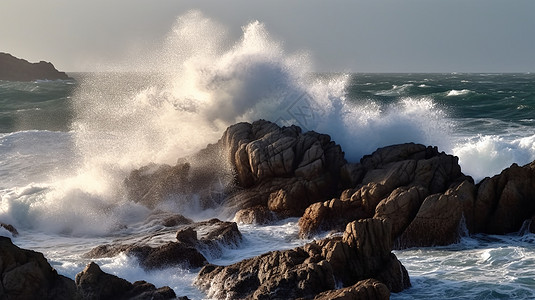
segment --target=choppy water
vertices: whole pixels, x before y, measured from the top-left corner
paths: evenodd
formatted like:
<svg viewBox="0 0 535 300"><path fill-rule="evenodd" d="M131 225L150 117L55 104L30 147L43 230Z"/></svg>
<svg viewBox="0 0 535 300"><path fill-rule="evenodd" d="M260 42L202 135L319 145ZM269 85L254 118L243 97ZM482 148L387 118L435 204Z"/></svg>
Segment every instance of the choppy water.
<svg viewBox="0 0 535 300"><path fill-rule="evenodd" d="M254 22L245 27L243 39L228 47L217 38L200 41L193 36L217 36L218 25L196 12L180 18L163 48L164 52L145 58L164 72L147 74L123 73L71 74L77 81L0 82L0 221L14 225L21 234L13 240L17 245L43 252L59 272L73 278L88 261L80 256L94 246L119 240L150 239L152 244L174 239L174 231L144 221L155 211L129 201L122 189L122 181L131 170L151 162L171 163L216 141L229 124L262 118L328 134L342 146L348 160L354 161L380 147L397 143L414 142L439 146L440 150L459 156L463 172L478 180L496 174L513 163L525 164L535 160L535 74L312 74L307 56L300 53L285 53L280 43L274 41L261 23ZM535 297L533 234L506 237L486 236L465 237L459 245L399 251L395 252L409 271L414 288L392 295L392 299L527 299ZM245 240L239 248L227 248L221 256L205 253L212 263L227 264L271 250L291 248L308 242L297 238L297 220L292 219L270 226L240 225ZM197 270L173 269L145 272L130 258L121 256L98 260L103 269L132 281L143 279L158 285L169 285L179 294L196 300L205 297L191 284ZM197 220L226 216L216 208L200 212L192 195L179 203L168 201L156 209L183 214Z"/></svg>

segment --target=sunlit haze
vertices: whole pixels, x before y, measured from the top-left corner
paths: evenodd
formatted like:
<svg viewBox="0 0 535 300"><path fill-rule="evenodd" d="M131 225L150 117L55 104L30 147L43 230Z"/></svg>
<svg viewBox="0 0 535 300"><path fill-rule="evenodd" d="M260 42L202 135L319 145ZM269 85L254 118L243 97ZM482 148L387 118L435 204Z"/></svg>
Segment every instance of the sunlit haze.
<svg viewBox="0 0 535 300"><path fill-rule="evenodd" d="M235 42L241 35L242 27L255 20L261 22L275 39L281 42L287 52L306 51L311 57L316 71L359 72L535 72L535 36L533 32L535 25L535 1L527 0L510 1L480 0L423 1L419 0L397 1L263 1L182 1L170 0L148 1L139 0L85 1L53 0L49 1L3 0L0 4L0 50L33 61L45 60L53 62L57 68L66 71L97 71L118 65L127 66L130 60L142 57L160 48L178 17L195 8L228 30L229 43Z"/></svg>

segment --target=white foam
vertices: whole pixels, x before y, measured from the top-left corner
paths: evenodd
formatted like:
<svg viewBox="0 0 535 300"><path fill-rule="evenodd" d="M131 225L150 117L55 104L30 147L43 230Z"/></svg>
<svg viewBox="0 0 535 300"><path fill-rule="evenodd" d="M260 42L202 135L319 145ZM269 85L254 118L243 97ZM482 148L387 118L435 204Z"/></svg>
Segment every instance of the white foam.
<svg viewBox="0 0 535 300"><path fill-rule="evenodd" d="M534 234L528 234L524 236L513 235L507 236L488 236L480 235L470 238L464 237L459 244L449 246L395 251L396 255L407 269L411 277L412 287L400 293L391 294L391 299L490 299L498 298L508 299L512 298L521 299L532 299L535 295L533 287L535 285L533 268L535 259L535 253L533 246Z"/></svg>
<svg viewBox="0 0 535 300"><path fill-rule="evenodd" d="M499 173L504 169L515 163L523 165L535 160L535 135L517 138L509 138L492 135L481 135L459 142L453 149L453 154L459 157L459 162L462 167L463 172L472 176L478 181L488 176L492 176Z"/></svg>
<svg viewBox="0 0 535 300"><path fill-rule="evenodd" d="M393 85L391 89L387 90L380 91L375 93L376 95L385 96L399 96L404 94L409 88L414 86L414 84L408 83L409 84L397 85Z"/></svg>
<svg viewBox="0 0 535 300"><path fill-rule="evenodd" d="M461 90L451 90L447 92L446 96L450 97L451 96L457 96L466 95L473 92L467 89L463 89Z"/></svg>

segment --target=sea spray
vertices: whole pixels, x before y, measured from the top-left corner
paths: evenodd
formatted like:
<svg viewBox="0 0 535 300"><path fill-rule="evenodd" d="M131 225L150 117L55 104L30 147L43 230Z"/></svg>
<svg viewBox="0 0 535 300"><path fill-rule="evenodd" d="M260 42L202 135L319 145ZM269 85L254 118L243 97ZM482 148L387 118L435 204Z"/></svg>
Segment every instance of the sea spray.
<svg viewBox="0 0 535 300"><path fill-rule="evenodd" d="M150 212L129 201L123 189L123 182L131 170L152 163L175 164L179 158L186 157L218 140L228 126L240 121L252 121L263 118L284 125L299 125L302 129L326 133L342 146L348 160L355 162L379 147L397 143L414 142L437 146L448 152L451 122L447 115L432 98L407 96L390 103L382 103L372 99L352 98L347 91L348 84L358 75L342 74L315 75L307 52L286 53L281 42L274 40L262 23L255 21L243 27L243 35L238 41L230 42L220 25L198 12L193 11L179 18L160 51L142 58L139 66L152 65L158 73L119 73L87 74L79 77L79 85L71 101L75 114L71 128L75 154L65 170L57 175L42 193L35 194L18 204L27 207L25 225L66 234L105 234L141 220ZM180 204L173 209L196 219L196 213L206 217L221 215L218 211L194 211L196 195L178 195ZM227 166L223 172L231 174L232 170ZM132 61L129 66L134 66L139 62ZM225 181L232 176L224 176Z"/></svg>

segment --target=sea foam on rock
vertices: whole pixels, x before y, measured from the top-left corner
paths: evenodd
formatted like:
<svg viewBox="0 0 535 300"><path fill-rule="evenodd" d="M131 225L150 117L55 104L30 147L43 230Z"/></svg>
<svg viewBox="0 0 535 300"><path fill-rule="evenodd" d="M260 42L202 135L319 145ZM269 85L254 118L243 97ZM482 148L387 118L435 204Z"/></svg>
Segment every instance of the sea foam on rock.
<svg viewBox="0 0 535 300"><path fill-rule="evenodd" d="M243 122L228 127L219 141L193 156L182 159L174 166L152 166L133 171L125 181L132 200L154 206L175 194L195 196L201 199L202 207L221 206L239 222L265 224L284 217L299 217L300 235L306 237L324 231L342 231L349 222L372 217L389 220L392 226L392 238L396 247L446 245L459 241L461 233L459 229L465 225L469 233L507 233L519 230L522 222L535 215L535 205L533 200L534 163L521 167L514 165L492 178L487 178L476 185L471 177L463 174L457 157L441 152L435 147L411 143L383 147L364 157L357 163L346 161L341 148L327 135L314 132L302 132L298 126L282 127L268 121L260 120L252 123Z"/></svg>
<svg viewBox="0 0 535 300"><path fill-rule="evenodd" d="M155 246L151 245L138 243L128 244L108 244L97 246L84 255L89 258L113 257L121 253L132 256L137 258L142 267L149 270L180 266L192 268L199 268L207 264L207 260L203 252L212 257L217 257L221 255L224 247L236 247L242 241L242 236L235 222L231 222L221 221L217 219L211 219L211 220L184 225L178 229L176 236L176 240Z"/></svg>
<svg viewBox="0 0 535 300"><path fill-rule="evenodd" d="M522 167L513 165L501 173L476 185L471 177L463 174L457 157L441 152L435 147L409 143L380 148L357 163L346 161L341 148L327 135L311 132L303 133L298 126L282 127L267 121L262 120L251 123L240 123L230 126L219 141L193 156L180 160L176 166L152 166L153 173L143 169L135 170L125 182L135 202L149 199L148 205L157 206L159 202L172 198L173 193L198 195L204 205L219 205L233 213L237 222L265 224L279 218L298 216L301 237L308 237L322 231L340 231L344 236L326 238L291 250L274 251L227 266L204 265L195 283L214 298L237 298L254 299L270 297L339 298L366 295L375 299L386 299L390 292L398 292L410 286L410 280L404 267L390 251L394 248L446 245L457 242L467 229L469 233L507 233L519 230L524 220L535 218L535 162ZM191 243L200 240L192 226L177 232L177 239ZM217 177L222 175L232 179L217 187ZM212 196L218 189L217 198Z"/></svg>
<svg viewBox="0 0 535 300"><path fill-rule="evenodd" d="M262 120L251 123L240 123L230 126L219 141L191 157L183 159L176 166L160 165L153 165L134 170L124 182L130 199L153 207L171 195L198 195L202 207L208 207L214 203L221 204L233 213L245 209L248 213L242 212L237 215L242 217L236 221L265 223L266 219L275 219L274 216L282 217L299 217L310 204L336 195L339 188L341 167L346 164L341 147L333 142L328 135L311 132L302 133L298 126L282 127L267 121ZM226 178L231 177L231 181L225 180L221 183L220 177ZM267 214L266 209L276 214Z"/></svg>
<svg viewBox="0 0 535 300"><path fill-rule="evenodd" d="M387 220L371 219L366 219L353 222L348 225L342 237L336 237L313 242L298 248L282 251L274 251L227 266L206 265L200 272L196 280L196 284L208 293L210 297L221 299L261 299L274 298L278 299L311 298L323 292L335 289L337 284L341 283L345 287L353 286L361 281L374 278L380 281L383 285L373 282L371 286L377 286L377 299L383 299L390 291L398 292L410 286L410 282L407 272L403 266L391 252L390 225ZM368 286L368 283L362 282L359 286Z"/></svg>

